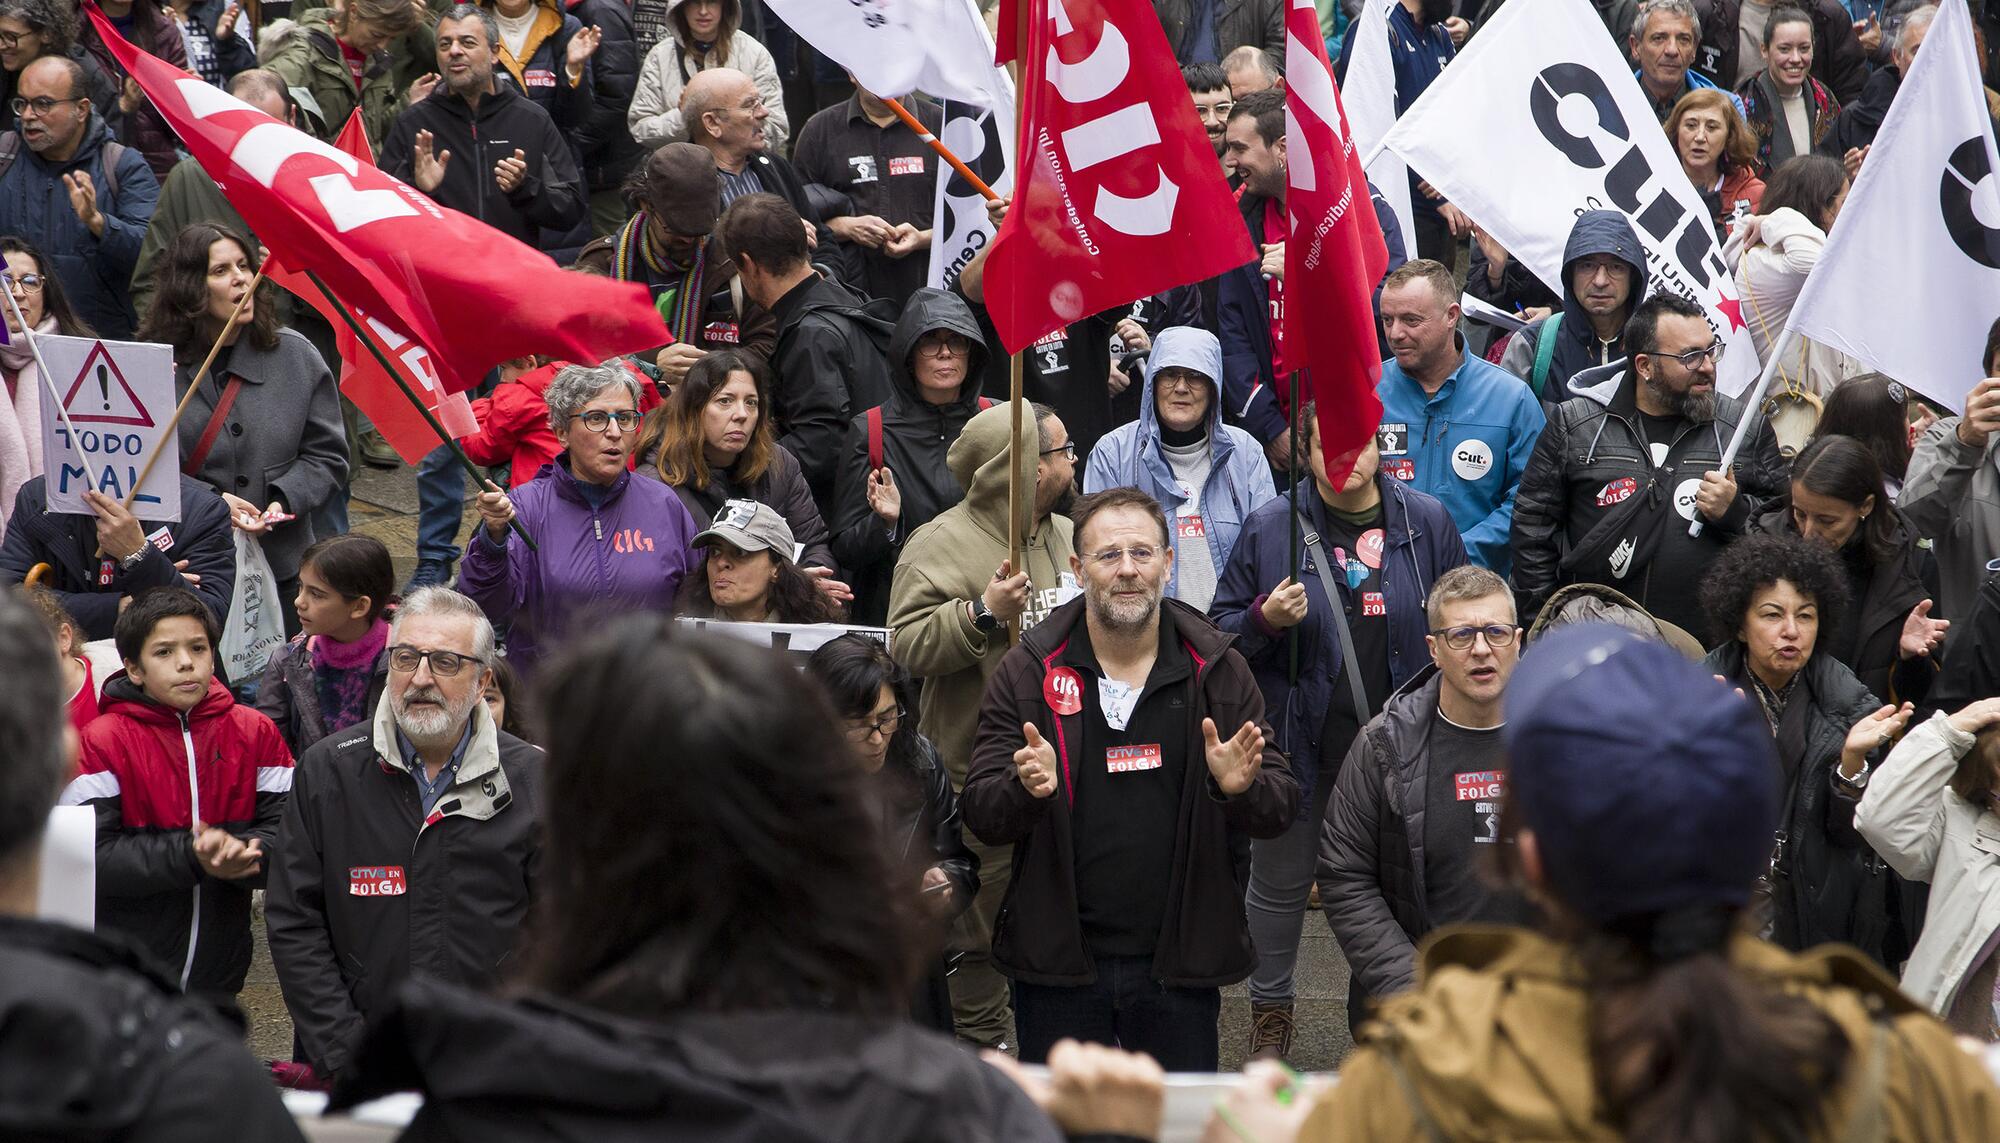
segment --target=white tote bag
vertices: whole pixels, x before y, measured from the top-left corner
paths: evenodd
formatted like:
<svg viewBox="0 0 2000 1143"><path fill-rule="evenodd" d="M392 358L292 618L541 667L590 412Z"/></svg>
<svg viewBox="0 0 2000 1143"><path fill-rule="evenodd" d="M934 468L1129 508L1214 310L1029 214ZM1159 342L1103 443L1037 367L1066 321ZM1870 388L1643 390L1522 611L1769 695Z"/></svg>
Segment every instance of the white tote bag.
<svg viewBox="0 0 2000 1143"><path fill-rule="evenodd" d="M233 686L240 688L255 681L263 672L272 654L285 643L283 619L277 581L256 537L232 527L235 546L236 574L229 611L223 625L219 666Z"/></svg>

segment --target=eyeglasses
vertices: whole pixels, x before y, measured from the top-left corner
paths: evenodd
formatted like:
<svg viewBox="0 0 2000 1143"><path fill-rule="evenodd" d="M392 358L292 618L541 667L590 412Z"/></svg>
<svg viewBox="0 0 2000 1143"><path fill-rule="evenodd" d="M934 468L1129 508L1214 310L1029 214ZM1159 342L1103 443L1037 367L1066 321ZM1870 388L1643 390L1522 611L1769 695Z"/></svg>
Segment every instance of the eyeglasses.
<svg viewBox="0 0 2000 1143"><path fill-rule="evenodd" d="M907 712L900 704L894 711L872 721L849 720L846 728L849 739L857 744L864 743L878 736L885 740L893 735Z"/></svg>
<svg viewBox="0 0 2000 1143"><path fill-rule="evenodd" d="M11 110L18 116L26 114L31 108L37 117L47 116L57 105L80 103L87 97L56 99L45 97L38 97L31 99L16 96L10 103Z"/></svg>
<svg viewBox="0 0 2000 1143"><path fill-rule="evenodd" d="M42 275L31 273L18 275L0 273L0 286L10 290L18 287L23 293L32 294L41 292L43 285Z"/></svg>
<svg viewBox="0 0 2000 1143"><path fill-rule="evenodd" d="M24 33L17 33L0 31L0 48L11 49L18 47L25 36L36 34L34 32Z"/></svg>
<svg viewBox="0 0 2000 1143"><path fill-rule="evenodd" d="M949 335L937 338L927 337L918 342L916 348L921 355L936 358L969 354L970 341L963 336Z"/></svg>
<svg viewBox="0 0 2000 1143"><path fill-rule="evenodd" d="M1102 568L1112 568L1118 566L1128 555L1138 567L1149 567L1159 555L1159 549L1142 545L1128 548L1118 548L1102 550L1091 554L1088 559Z"/></svg>
<svg viewBox="0 0 2000 1143"><path fill-rule="evenodd" d="M389 665L393 671L402 674L413 674L424 661L428 660L432 674L439 678L451 678L457 676L468 663L484 663L484 659L449 651L424 651L403 644L389 649Z"/></svg>
<svg viewBox="0 0 2000 1143"><path fill-rule="evenodd" d="M1074 442L1068 442L1063 445L1042 451L1037 455L1044 456L1060 453L1073 462L1077 458L1077 452Z"/></svg>
<svg viewBox="0 0 2000 1143"><path fill-rule="evenodd" d="M1708 346L1692 350L1679 354L1655 354L1659 357L1677 360L1685 369L1696 369L1704 359L1714 362L1719 362L1726 347L1722 339L1717 339Z"/></svg>
<svg viewBox="0 0 2000 1143"><path fill-rule="evenodd" d="M587 430L601 434L606 432L609 425L615 421L621 432L629 433L635 429L640 419L637 411L625 410L614 413L598 410L593 410L581 414L573 415L572 420L580 421Z"/></svg>
<svg viewBox="0 0 2000 1143"><path fill-rule="evenodd" d="M1517 628L1510 626L1493 624L1481 626L1465 626L1433 630L1428 633L1438 638L1450 649L1460 651L1471 649L1476 637L1483 636L1489 648L1502 648L1510 645L1516 640Z"/></svg>
<svg viewBox="0 0 2000 1143"><path fill-rule="evenodd" d="M1155 388L1164 391L1186 390L1191 392L1198 391L1207 384L1207 379L1202 375L1189 371L1176 368L1169 368L1161 371L1155 378Z"/></svg>

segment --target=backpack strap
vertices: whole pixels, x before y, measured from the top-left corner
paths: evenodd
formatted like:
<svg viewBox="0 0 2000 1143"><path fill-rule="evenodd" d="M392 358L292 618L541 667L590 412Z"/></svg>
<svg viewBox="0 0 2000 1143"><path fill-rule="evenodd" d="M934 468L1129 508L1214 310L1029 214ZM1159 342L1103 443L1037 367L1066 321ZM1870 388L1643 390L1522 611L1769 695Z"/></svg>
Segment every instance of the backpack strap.
<svg viewBox="0 0 2000 1143"><path fill-rule="evenodd" d="M105 189L107 196L107 206L115 204L118 195L119 183L117 168L127 149L125 145L114 140L106 141L102 152Z"/></svg>
<svg viewBox="0 0 2000 1143"><path fill-rule="evenodd" d="M1553 359L1558 343L1558 335L1564 314L1560 309L1544 320L1539 330L1533 368L1530 375L1530 387L1539 399L1545 392Z"/></svg>
<svg viewBox="0 0 2000 1143"><path fill-rule="evenodd" d="M210 415L209 421L203 433L183 463L183 472L190 477L196 476L209 454L227 420L242 386L242 378L231 375Z"/></svg>
<svg viewBox="0 0 2000 1143"><path fill-rule="evenodd" d="M866 411L866 424L869 468L871 472L878 471L884 466L884 427L882 407L876 406Z"/></svg>

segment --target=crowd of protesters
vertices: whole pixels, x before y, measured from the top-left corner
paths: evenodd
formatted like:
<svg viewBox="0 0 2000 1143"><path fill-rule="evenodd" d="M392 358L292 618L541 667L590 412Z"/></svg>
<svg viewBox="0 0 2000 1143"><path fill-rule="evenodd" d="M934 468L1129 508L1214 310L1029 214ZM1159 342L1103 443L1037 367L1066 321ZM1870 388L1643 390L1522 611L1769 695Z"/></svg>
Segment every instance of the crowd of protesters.
<svg viewBox="0 0 2000 1143"><path fill-rule="evenodd" d="M1717 392L1724 343L1700 307L1659 286L1625 213L1580 211L1553 290L1415 175L1412 249L1378 187L1365 214L1392 254L1378 283L1381 426L1351 459L1324 455L1315 407L1286 389L1284 7L1278 0L1153 0L1257 258L1225 275L1075 320L1022 353L1026 408L1011 408L983 250L946 282L929 273L940 156L884 102L819 57L760 0L347 0L277 18L254 4L101 2L131 41L328 143L359 113L385 172L569 267L645 286L672 340L605 363L524 356L485 377L463 448L484 477L470 488L450 446L415 459L414 560L348 525L356 476L407 463L342 393L331 327L260 274L268 252L68 0L0 0L0 65L13 128L0 138L1 374L0 663L0 1118L37 1138L118 1138L297 1137L277 1088L330 1090L336 1108L405 1089L427 1096L408 1138L1149 1139L1161 1130L1162 1074L1295 1055L1300 937L1319 907L1347 963L1353 1051L1331 1091L1263 1062L1216 1108L1212 1139L1531 1137L1782 1138L2000 1136L2000 1093L1952 1035L2000 1043L2000 650L2000 319L1963 372L1963 414L1806 339L1761 409ZM1937 9L1911 0L1596 0L1737 276L1756 352L1771 354ZM172 347L180 461L178 520L91 491L88 515L52 512L40 428L50 392L28 334L140 339ZM1387 19L1400 114L1505 1L1399 0ZM95 935L35 920L40 834L58 802L96 819ZM262 1076L231 1024L261 923L295 1038ZM1319 0L1330 57L1350 67L1359 0ZM241 664L245 595L271 607L272 648ZM1248 980L1249 1038L1222 1044L1222 988ZM1467 296L1526 322L1499 335L1465 310ZM917 122L940 131L940 107L907 95Z"/></svg>

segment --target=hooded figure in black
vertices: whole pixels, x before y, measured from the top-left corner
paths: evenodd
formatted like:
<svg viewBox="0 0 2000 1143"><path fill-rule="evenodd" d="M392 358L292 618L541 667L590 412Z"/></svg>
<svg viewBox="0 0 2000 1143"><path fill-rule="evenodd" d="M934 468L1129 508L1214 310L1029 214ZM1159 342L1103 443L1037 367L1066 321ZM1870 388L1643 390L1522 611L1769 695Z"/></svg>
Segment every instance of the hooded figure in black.
<svg viewBox="0 0 2000 1143"><path fill-rule="evenodd" d="M849 425L837 473L831 524L833 552L855 592L852 614L855 623L878 624L886 622L891 580L904 540L915 530L963 498L964 491L946 465L946 452L972 416L991 402L978 395L988 353L979 325L966 303L955 294L925 287L913 293L892 334L889 357L893 387L885 404L856 414ZM886 510L892 500L897 510L892 523Z"/></svg>
<svg viewBox="0 0 2000 1143"><path fill-rule="evenodd" d="M1545 404L1557 404L1577 395L1568 382L1580 372L1624 358L1623 327L1649 291L1644 248L1626 217L1615 210L1591 210L1580 215L1565 246L1563 273L1563 302L1561 312L1531 323L1511 338L1502 355L1501 366L1527 381ZM1609 266L1602 272L1591 266L1580 277L1577 263L1595 256L1610 256L1623 264L1624 274ZM1611 331L1608 339L1599 329Z"/></svg>

